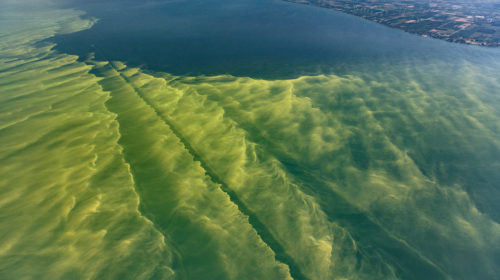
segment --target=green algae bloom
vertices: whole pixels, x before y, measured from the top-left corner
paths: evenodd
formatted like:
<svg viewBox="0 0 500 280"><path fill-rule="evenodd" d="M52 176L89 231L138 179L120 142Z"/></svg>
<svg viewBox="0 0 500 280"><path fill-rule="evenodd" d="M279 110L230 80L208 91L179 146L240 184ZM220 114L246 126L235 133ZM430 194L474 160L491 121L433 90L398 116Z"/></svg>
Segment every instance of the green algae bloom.
<svg viewBox="0 0 500 280"><path fill-rule="evenodd" d="M54 45L43 40L56 35L92 28L97 20L84 17L81 11L60 7L57 1L3 1L0 8L0 279L494 279L500 276L500 208L500 54L480 64L459 58L451 65L442 61L431 64L414 59L375 72L364 66L348 75L331 73L275 80L227 75L201 76L178 75L132 67L122 62L80 58L54 50Z"/></svg>

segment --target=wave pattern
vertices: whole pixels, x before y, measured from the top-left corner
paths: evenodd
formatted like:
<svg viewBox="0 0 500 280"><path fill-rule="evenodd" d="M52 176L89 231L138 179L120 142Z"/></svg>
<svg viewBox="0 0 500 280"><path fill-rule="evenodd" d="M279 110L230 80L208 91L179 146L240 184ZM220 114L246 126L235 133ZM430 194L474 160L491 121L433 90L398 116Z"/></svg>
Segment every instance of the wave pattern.
<svg viewBox="0 0 500 280"><path fill-rule="evenodd" d="M30 36L50 36L61 28L51 20L58 19L64 22L78 19L78 14L70 10L52 12L49 8L39 7L40 19L25 22L23 13L10 10L7 18L3 13L1 26L4 46L0 49L0 117L1 121L0 136L0 197L0 279L108 279L117 278L143 279L172 277L176 273L170 268L172 261L172 252L163 235L138 210L139 198L135 192L134 181L123 158L122 149L117 143L119 136L116 115L108 111L104 105L109 96L98 84L99 79L89 73L92 67L76 61L77 57L54 53L49 46L33 46Z"/></svg>
<svg viewBox="0 0 500 280"><path fill-rule="evenodd" d="M495 61L487 71L465 60L448 70L441 62L423 65L417 60L390 66L384 71L365 70L348 76L306 76L295 79L272 81L230 76L182 77L161 73L147 73L119 62L95 61L78 62L76 57L54 52L52 46L39 42L57 33L75 31L90 27L94 21L80 19L80 12L32 3L32 20L25 20L27 6L5 1L0 14L0 218L0 279L423 279L493 279L499 275L500 229L497 205L500 159L499 124L500 88Z"/></svg>

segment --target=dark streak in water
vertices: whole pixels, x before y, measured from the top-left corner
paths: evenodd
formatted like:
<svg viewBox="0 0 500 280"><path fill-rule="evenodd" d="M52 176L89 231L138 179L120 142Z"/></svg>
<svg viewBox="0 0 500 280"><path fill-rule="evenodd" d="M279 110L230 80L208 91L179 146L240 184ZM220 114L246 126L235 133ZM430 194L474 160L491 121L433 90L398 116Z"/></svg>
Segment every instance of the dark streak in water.
<svg viewBox="0 0 500 280"><path fill-rule="evenodd" d="M399 275L402 279L414 279L416 280L425 278L434 279L450 279L444 271L421 254L407 243L399 239L385 229L371 218L365 213L326 185L327 179L323 179L321 175L307 167L299 163L295 160L273 149L273 144L263 136L257 128L240 122L239 127L247 131L247 135L251 141L261 144L260 147L267 150L267 153L275 154L280 161L290 177L302 187L301 190L310 195L316 198L322 209L327 215L328 219L332 222L337 223L348 230L356 241L365 246L361 248L364 251L371 250L381 254L386 259L390 260L396 267Z"/></svg>
<svg viewBox="0 0 500 280"><path fill-rule="evenodd" d="M285 264L289 267L291 276L295 279L309 279L301 272L299 267L291 256L288 255L282 245L275 239L273 235L259 219L256 214L251 211L239 198L237 194L224 182L210 166L190 144L183 136L170 119L162 114L160 112L140 91L138 88L134 87L127 77L123 75L112 63L110 64L113 68L126 82L146 104L152 108L160 119L168 126L177 137L189 153L193 156L194 160L199 162L202 168L206 171L206 175L215 183L219 184L221 186L221 190L225 192L233 203L238 207L239 211L248 217L249 222L261 238L274 252L277 260Z"/></svg>

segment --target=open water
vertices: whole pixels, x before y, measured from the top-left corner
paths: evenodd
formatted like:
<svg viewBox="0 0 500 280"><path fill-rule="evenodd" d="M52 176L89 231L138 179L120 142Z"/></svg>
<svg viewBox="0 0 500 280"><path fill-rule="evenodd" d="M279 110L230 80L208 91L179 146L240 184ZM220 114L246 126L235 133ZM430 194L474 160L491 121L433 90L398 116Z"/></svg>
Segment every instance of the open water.
<svg viewBox="0 0 500 280"><path fill-rule="evenodd" d="M0 279L499 279L500 270L500 50L461 45L415 36L358 18L325 9L279 1L259 0L190 0L114 1L5 0L0 5Z"/></svg>

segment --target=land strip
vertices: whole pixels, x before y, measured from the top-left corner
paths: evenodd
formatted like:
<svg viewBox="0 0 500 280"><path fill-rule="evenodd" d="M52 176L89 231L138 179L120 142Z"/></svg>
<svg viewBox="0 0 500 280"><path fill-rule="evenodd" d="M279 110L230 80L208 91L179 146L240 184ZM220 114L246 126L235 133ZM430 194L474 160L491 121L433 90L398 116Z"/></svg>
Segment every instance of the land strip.
<svg viewBox="0 0 500 280"><path fill-rule="evenodd" d="M331 9L354 15L392 27L423 36L441 39L452 42L495 47L500 47L500 2L493 0L460 1L452 0L423 1L415 0L398 0L394 1L384 0L285 0L291 2L312 5Z"/></svg>

